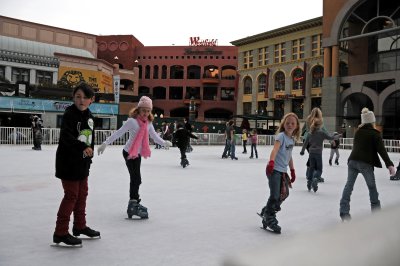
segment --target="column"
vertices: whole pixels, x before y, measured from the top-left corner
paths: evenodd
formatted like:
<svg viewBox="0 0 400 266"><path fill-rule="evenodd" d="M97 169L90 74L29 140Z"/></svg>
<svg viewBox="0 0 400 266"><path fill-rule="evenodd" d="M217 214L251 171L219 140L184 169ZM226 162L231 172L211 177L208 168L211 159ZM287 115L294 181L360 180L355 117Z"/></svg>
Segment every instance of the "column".
<svg viewBox="0 0 400 266"><path fill-rule="evenodd" d="M9 80L11 83L12 79L12 67L10 66L6 66L5 69L5 79Z"/></svg>
<svg viewBox="0 0 400 266"><path fill-rule="evenodd" d="M337 77L339 74L339 48L337 45L332 47L332 63L331 61L332 69L332 77Z"/></svg>
<svg viewBox="0 0 400 266"><path fill-rule="evenodd" d="M30 69L29 82L29 84L34 85L32 84L36 84L36 70L34 69Z"/></svg>
<svg viewBox="0 0 400 266"><path fill-rule="evenodd" d="M324 78L330 77L331 75L331 68L332 64L331 59L331 47L325 47L324 50Z"/></svg>

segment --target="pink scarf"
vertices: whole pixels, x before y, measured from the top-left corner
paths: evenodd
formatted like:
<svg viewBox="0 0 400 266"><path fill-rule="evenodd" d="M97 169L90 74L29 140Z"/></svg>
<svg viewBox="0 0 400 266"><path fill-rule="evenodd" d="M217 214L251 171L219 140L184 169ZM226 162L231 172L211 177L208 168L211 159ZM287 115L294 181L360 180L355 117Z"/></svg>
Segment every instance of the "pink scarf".
<svg viewBox="0 0 400 266"><path fill-rule="evenodd" d="M129 150L129 154L128 159L134 159L138 157L139 148L141 147L141 153L140 155L145 158L150 157L151 153L149 142L148 122L147 117L144 121L137 117L136 121L138 122L139 126L139 130L136 135L132 142L132 144Z"/></svg>

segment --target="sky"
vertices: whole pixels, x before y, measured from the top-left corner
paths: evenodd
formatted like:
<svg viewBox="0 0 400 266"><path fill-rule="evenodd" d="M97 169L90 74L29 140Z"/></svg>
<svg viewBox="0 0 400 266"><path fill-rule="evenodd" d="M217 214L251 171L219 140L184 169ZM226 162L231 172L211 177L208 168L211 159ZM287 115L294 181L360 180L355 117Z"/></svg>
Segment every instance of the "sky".
<svg viewBox="0 0 400 266"><path fill-rule="evenodd" d="M218 39L218 46L231 45L230 42L317 17L322 16L323 0L308 0L300 2L296 0L267 1L259 0L234 1L220 0L209 1L159 0L134 1L130 0L116 0L112 1L98 0L71 0L64 2L49 0L3 0L1 4L0 15L42 24L98 35L133 35L146 46L168 46L172 45L183 46L188 45L190 37L200 37L200 39Z"/></svg>

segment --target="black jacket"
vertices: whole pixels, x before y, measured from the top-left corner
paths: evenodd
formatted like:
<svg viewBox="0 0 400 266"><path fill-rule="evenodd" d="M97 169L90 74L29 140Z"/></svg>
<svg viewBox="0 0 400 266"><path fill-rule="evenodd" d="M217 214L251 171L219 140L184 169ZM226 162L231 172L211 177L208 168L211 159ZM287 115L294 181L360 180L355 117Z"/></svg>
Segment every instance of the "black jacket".
<svg viewBox="0 0 400 266"><path fill-rule="evenodd" d="M379 153L385 163L386 167L393 166L393 163L390 159L387 153L382 140L381 133L377 130L370 124L366 124L357 130L354 137L353 148L348 160L355 160L364 162L374 166L378 168L382 168L382 165L378 156Z"/></svg>
<svg viewBox="0 0 400 266"><path fill-rule="evenodd" d="M174 133L173 137L173 141L177 146L177 147L181 149L187 147L189 142L189 138L199 139L198 138L198 137L194 135L184 128L180 128Z"/></svg>
<svg viewBox="0 0 400 266"><path fill-rule="evenodd" d="M92 147L94 149L94 139L95 134L94 127L94 118L89 109L81 111L73 104L67 108L63 116L61 127L59 142L56 154L56 171L55 176L64 180L81 180L89 176L89 171L92 159L88 157L84 158L83 151L88 147Z"/></svg>

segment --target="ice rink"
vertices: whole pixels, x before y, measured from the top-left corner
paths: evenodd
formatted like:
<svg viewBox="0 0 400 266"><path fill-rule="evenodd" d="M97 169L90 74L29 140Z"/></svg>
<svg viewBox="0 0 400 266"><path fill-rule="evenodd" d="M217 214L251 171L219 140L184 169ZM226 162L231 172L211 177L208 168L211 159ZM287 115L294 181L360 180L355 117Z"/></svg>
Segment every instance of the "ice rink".
<svg viewBox="0 0 400 266"><path fill-rule="evenodd" d="M317 193L307 191L305 177L307 155L299 156L300 147L295 147L293 154L297 178L289 197L284 203L277 217L282 228L282 235L276 235L260 230L261 220L256 214L266 203L269 193L265 170L272 146L258 146L259 159L249 159L249 152L243 155L241 146L236 147L239 160L221 159L223 146L194 146L194 151L188 154L190 166L184 169L179 165L179 149L157 150L152 147L152 157L142 161L142 183L140 191L143 205L149 209L149 220L127 220L126 209L129 198L129 177L122 155L122 146L108 146L103 155L94 157L89 180L89 193L87 207L87 225L101 232L101 240L83 240L83 248L57 248L51 247L57 212L63 193L60 180L54 177L54 170L56 146L43 146L41 151L33 151L30 146L12 146L2 145L0 149L0 265L8 266L21 265L140 265L207 266L222 265L226 258L240 253L262 248L267 252L273 246L300 235L317 235L321 232L343 225L339 218L339 201L347 176L346 163L350 150L341 150L340 166L328 166L329 149L325 149L323 154L325 183L320 184ZM383 209L400 205L400 181L390 181L387 168L375 169L376 181ZM359 174L351 202L351 213L354 221L371 216L368 191L363 179ZM400 159L400 153L388 153L396 167ZM379 230L392 230L390 227Z"/></svg>

